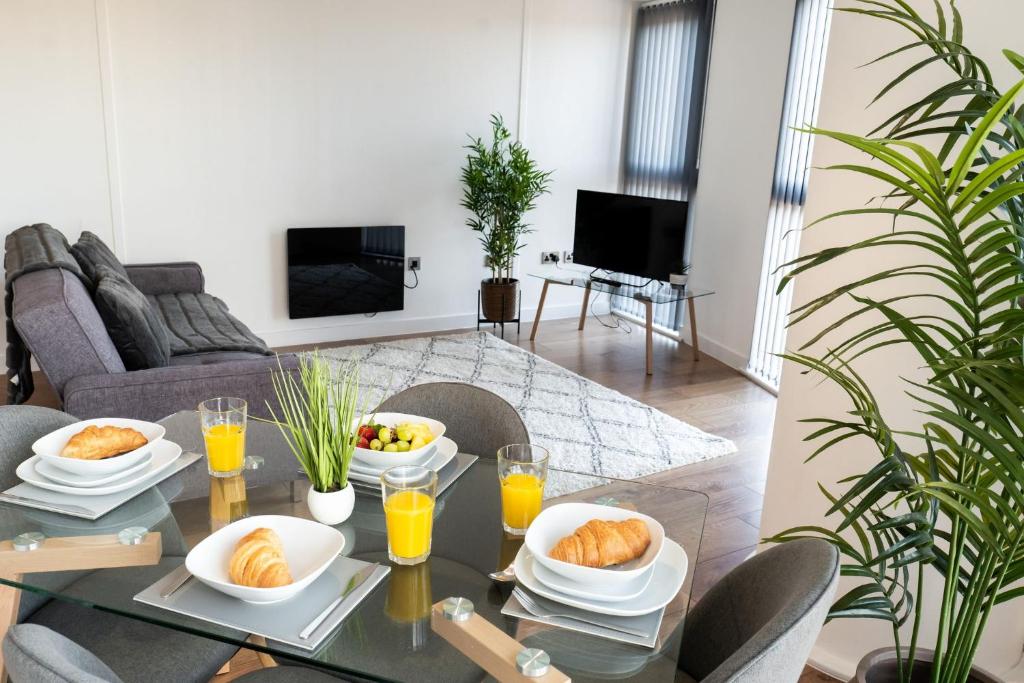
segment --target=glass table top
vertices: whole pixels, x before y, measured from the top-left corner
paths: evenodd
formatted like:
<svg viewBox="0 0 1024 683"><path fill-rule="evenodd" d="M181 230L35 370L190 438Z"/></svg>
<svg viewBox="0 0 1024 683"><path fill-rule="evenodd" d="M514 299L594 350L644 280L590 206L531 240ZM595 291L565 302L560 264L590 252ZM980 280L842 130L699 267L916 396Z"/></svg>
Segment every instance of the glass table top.
<svg viewBox="0 0 1024 683"><path fill-rule="evenodd" d="M583 271L565 271L557 273L529 273L530 277L541 279L556 284L588 289L595 293L604 293L614 297L627 298L643 302L650 301L655 304L662 304L693 299L714 294L713 290L699 289L688 285L684 288L675 288L664 282L652 281L640 286L623 283L617 286L610 283L592 279L588 273ZM607 279L614 279L614 274Z"/></svg>
<svg viewBox="0 0 1024 683"><path fill-rule="evenodd" d="M210 479L203 459L94 522L0 503L0 540L38 530L49 537L112 534L132 525L163 533L163 557L157 566L25 575L18 581L0 577L0 582L49 598L68 601L342 673L356 674L370 680L429 681L490 681L475 664L430 629L430 605L452 595L471 599L480 615L526 645L546 649L555 665L575 681L606 680L672 681L708 504L706 495L688 490L551 469L545 491L545 506L563 501L583 501L626 507L651 515L664 525L667 536L685 548L690 563L683 588L666 610L658 646L652 650L501 615L512 584L496 584L486 574L511 564L523 541L507 535L502 529L496 461L482 457L438 498L431 556L426 563L410 567L392 566L388 576L314 653L272 642L253 644L245 633L133 601L133 596L183 564L186 551L219 527L246 515L283 514L309 518L304 498L309 483L297 472L296 463L275 426L249 422L246 452L263 458L265 465L241 478ZM359 493L351 519L337 527L346 537L345 555L388 564L384 516L380 497ZM195 451L201 442L197 414L183 411L164 421L169 439Z"/></svg>

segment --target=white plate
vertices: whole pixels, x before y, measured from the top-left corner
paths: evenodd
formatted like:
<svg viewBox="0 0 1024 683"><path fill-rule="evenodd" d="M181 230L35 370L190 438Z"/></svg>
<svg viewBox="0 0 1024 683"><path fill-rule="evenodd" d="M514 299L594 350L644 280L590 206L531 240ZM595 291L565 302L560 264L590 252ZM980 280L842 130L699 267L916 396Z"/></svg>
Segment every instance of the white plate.
<svg viewBox="0 0 1024 683"><path fill-rule="evenodd" d="M107 475L102 475L98 477L77 475L62 470L54 466L37 456L34 467L37 473L47 479L56 483L76 487L83 487L87 488L109 484L136 473L145 468L152 462L152 451L146 453L140 462L129 468Z"/></svg>
<svg viewBox="0 0 1024 683"><path fill-rule="evenodd" d="M625 583L602 587L598 589L574 582L548 569L535 560L532 564L533 573L537 580L554 590L566 595L586 600L609 603L618 602L634 599L644 592L650 583L654 574L654 567L636 579Z"/></svg>
<svg viewBox="0 0 1024 683"><path fill-rule="evenodd" d="M364 423L371 421L376 424L392 427L402 423L425 423L429 426L434 437L432 441L421 448L402 452L391 452L377 451L356 447L353 458L370 467L385 469L393 466L411 464L425 455L434 451L438 440L445 434L445 424L430 418L400 413L378 413L366 417Z"/></svg>
<svg viewBox="0 0 1024 683"><path fill-rule="evenodd" d="M535 558L526 546L521 547L514 564L515 579L528 589L539 595L563 604L600 614L629 617L648 614L664 607L674 599L683 585L688 567L688 559L685 550L678 544L670 539L664 539L664 550L655 563L650 585L629 603L611 603L583 599L567 595L551 588L538 580L534 572Z"/></svg>
<svg viewBox="0 0 1024 683"><path fill-rule="evenodd" d="M448 437L442 437L436 440L436 451L419 461L415 461L409 464L425 466L436 472L449 463L458 454L458 445ZM384 468L371 467L353 460L350 466L350 476L357 481L372 483L379 483L380 475L388 468L400 464L393 463Z"/></svg>
<svg viewBox="0 0 1024 683"><path fill-rule="evenodd" d="M201 582L225 594L250 603L261 604L275 603L293 597L320 576L342 551L345 545L345 536L335 528L301 518L276 515L264 515L242 519L215 532L199 543L186 557L186 568ZM237 585L230 581L228 568L230 559L239 540L249 532L260 527L272 528L281 539L286 559L294 581L290 585L270 588L259 588Z"/></svg>
<svg viewBox="0 0 1024 683"><path fill-rule="evenodd" d="M38 439L32 446L33 452L51 465L70 473L85 476L100 476L122 471L137 464L150 451L152 446L163 438L166 430L161 424L122 418L98 418L78 422L66 426ZM116 456L100 460L86 460L62 457L60 453L72 436L93 425L98 426L112 426L135 429L143 434L149 442L138 449Z"/></svg>
<svg viewBox="0 0 1024 683"><path fill-rule="evenodd" d="M181 447L170 441L162 440L152 445L153 456L148 467L131 476L119 479L112 484L87 488L57 484L36 473L35 463L39 461L37 455L21 463L16 471L17 476L28 484L52 491L78 496L103 496L126 490L152 477L172 464L182 453Z"/></svg>
<svg viewBox="0 0 1024 683"><path fill-rule="evenodd" d="M548 569L577 583L593 588L606 588L636 580L649 569L657 559L662 549L665 536L663 526L650 516L634 511L618 507L585 503L562 503L545 508L530 525L525 536L525 544L539 563ZM621 521L637 517L646 523L651 537L650 545L641 557L626 563L605 568L585 567L549 558L548 554L560 539L573 533L578 528L590 520Z"/></svg>

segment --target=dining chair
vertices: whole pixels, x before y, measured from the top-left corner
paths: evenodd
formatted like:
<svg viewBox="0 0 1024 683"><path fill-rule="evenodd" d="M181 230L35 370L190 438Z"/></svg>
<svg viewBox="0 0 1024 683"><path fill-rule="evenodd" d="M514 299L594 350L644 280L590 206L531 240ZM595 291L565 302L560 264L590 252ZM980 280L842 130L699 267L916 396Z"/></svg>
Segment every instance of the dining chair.
<svg viewBox="0 0 1024 683"><path fill-rule="evenodd" d="M91 651L99 653L105 663L127 681L144 680L148 683L196 681L207 682L239 648L231 645L144 623L62 600L50 599L32 591L21 591L18 621L37 628L48 627ZM125 592L130 603L133 588L140 590L156 581L181 562L186 549L184 541L172 517L152 527L162 533L164 560L157 566L87 572L54 572L34 575L35 585L47 585L63 593L74 594L76 586L81 585L84 592L103 590ZM0 406L0 491L19 483L15 473L17 465L27 457L35 440L49 432L78 420L72 416L52 409L33 406ZM0 510L0 514L21 514L17 512ZM23 680L51 680L28 678Z"/></svg>
<svg viewBox="0 0 1024 683"><path fill-rule="evenodd" d="M721 579L688 613L684 627L676 683L756 683L766 681L797 682L826 617L839 578L839 556L835 548L824 540L804 539L778 545L748 559Z"/></svg>
<svg viewBox="0 0 1024 683"><path fill-rule="evenodd" d="M92 652L49 628L32 624L22 624L11 628L2 642L2 649L12 683L126 683L111 668ZM258 670L233 679L241 683L337 683L340 679L325 673L303 667L280 666ZM159 673L163 668L162 663L154 663L154 667Z"/></svg>
<svg viewBox="0 0 1024 683"><path fill-rule="evenodd" d="M377 409L378 412L395 412L419 415L442 421L446 427L445 435L457 443L460 451L483 457L494 459L499 448L504 445L516 443L529 443L529 432L515 408L504 399L491 391L469 384L454 382L436 382L415 385L396 394L383 401Z"/></svg>

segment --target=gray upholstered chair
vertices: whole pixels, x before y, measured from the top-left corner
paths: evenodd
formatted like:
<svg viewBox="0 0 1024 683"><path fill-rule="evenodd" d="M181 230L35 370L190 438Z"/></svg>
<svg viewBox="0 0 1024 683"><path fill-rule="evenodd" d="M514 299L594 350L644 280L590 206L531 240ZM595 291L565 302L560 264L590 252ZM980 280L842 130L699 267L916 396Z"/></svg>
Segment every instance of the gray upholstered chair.
<svg viewBox="0 0 1024 683"><path fill-rule="evenodd" d="M13 626L4 639L2 646L5 661L13 683L121 683L125 681L93 653L61 635L45 627L31 624ZM251 683L334 683L340 679L311 669L285 666L260 670L243 676L234 680ZM160 680L162 665L154 660L152 664L154 675L146 680Z"/></svg>
<svg viewBox="0 0 1024 683"><path fill-rule="evenodd" d="M19 621L34 625L29 634L47 626L99 655L125 681L169 682L208 681L237 650L235 646L136 621L62 600L50 600L34 592L22 591L19 609ZM79 588L87 595L117 589L130 602L133 594L151 584L181 564L186 545L172 517L168 516L151 527L162 532L165 560L151 567L107 570L95 572L68 571L32 575L32 580L53 590L73 593ZM49 408L22 406L0 406L0 491L17 483L15 468L31 451L31 444L42 435L76 421L74 417ZM28 676L15 681L107 680L102 678L51 678ZM0 510L0 514L20 514L16 511ZM96 675L88 669L85 675Z"/></svg>
<svg viewBox="0 0 1024 683"><path fill-rule="evenodd" d="M755 555L725 576L687 614L681 646L677 683L760 683L765 682L796 683L828 612L839 576L839 557L834 547L823 541L807 539L782 544Z"/></svg>
<svg viewBox="0 0 1024 683"><path fill-rule="evenodd" d="M499 447L514 443L529 443L529 434L521 418L513 406L495 393L469 384L452 382L439 382L416 385L394 395L382 402L378 412L396 412L420 415L438 420L446 424L446 435L457 443L461 451L482 457L495 458Z"/></svg>

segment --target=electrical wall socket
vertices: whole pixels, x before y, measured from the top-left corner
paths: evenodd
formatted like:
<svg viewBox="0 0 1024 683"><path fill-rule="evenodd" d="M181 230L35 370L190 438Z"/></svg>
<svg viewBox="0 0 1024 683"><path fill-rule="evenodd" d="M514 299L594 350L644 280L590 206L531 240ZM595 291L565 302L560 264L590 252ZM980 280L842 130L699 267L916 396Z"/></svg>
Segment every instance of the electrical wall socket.
<svg viewBox="0 0 1024 683"><path fill-rule="evenodd" d="M559 253L556 251L549 252L541 252L541 265L551 264L559 263Z"/></svg>
<svg viewBox="0 0 1024 683"><path fill-rule="evenodd" d="M563 251L562 258L562 263L566 263L566 264L574 262L573 253L572 251Z"/></svg>
<svg viewBox="0 0 1024 683"><path fill-rule="evenodd" d="M407 257L407 264L408 270L413 271L419 271L421 267L421 257Z"/></svg>

